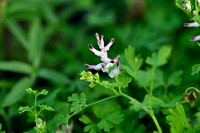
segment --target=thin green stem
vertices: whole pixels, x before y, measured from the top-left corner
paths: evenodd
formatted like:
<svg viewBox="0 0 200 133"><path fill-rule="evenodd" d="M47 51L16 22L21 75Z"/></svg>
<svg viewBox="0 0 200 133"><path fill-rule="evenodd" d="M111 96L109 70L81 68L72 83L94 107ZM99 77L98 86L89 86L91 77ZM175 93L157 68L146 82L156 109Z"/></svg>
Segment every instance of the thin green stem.
<svg viewBox="0 0 200 133"><path fill-rule="evenodd" d="M37 101L37 96L35 95L34 109L35 121L35 122L37 133L39 133L38 125L37 120L37 107L36 109L37 105L36 103Z"/></svg>
<svg viewBox="0 0 200 133"><path fill-rule="evenodd" d="M199 12L197 4L197 0L195 0L195 8L197 12Z"/></svg>
<svg viewBox="0 0 200 133"><path fill-rule="evenodd" d="M150 92L147 87L143 86L143 87L148 94L150 94Z"/></svg>
<svg viewBox="0 0 200 133"><path fill-rule="evenodd" d="M156 68L157 67L153 67L152 69L152 73L150 85L150 93L148 94L153 95L154 81L155 74Z"/></svg>
<svg viewBox="0 0 200 133"><path fill-rule="evenodd" d="M154 114L154 112L151 106L149 107L151 112L150 115L154 122L157 128L159 133L162 133L162 130Z"/></svg>
<svg viewBox="0 0 200 133"><path fill-rule="evenodd" d="M120 96L118 95L114 95L109 97L108 97L97 101L89 104L85 106L78 111L68 116L66 122L67 120L67 124L68 126L68 121L71 117L75 115L81 111L91 106L99 103L105 101L118 97Z"/></svg>
<svg viewBox="0 0 200 133"><path fill-rule="evenodd" d="M150 111L147 107L141 105L141 106L144 111L150 115L153 120L155 125L156 125L157 128L159 133L163 133L162 132L161 128L157 120L151 107L150 105L149 109L150 107ZM140 102L128 95L122 92L120 92L120 94L118 95L120 95L132 101L133 101L138 104L142 104Z"/></svg>

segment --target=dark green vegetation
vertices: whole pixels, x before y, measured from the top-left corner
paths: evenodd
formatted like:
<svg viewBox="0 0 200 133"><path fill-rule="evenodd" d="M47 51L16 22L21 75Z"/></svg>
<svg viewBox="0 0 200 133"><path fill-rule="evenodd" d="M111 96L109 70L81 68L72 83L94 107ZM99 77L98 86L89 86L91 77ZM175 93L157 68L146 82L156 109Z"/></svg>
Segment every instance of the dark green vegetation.
<svg viewBox="0 0 200 133"><path fill-rule="evenodd" d="M184 22L190 22L188 17L181 10L176 7L174 0L61 0L4 0L0 4L0 118L0 130L8 132L34 132L35 122L34 116L29 112L21 114L18 112L19 106L34 106L34 96L26 94L26 89L30 87L40 92L43 88L49 91L48 95L38 97L37 104L51 106L55 111L42 111L39 116L44 121L46 121L46 132L54 132L68 123L68 131L73 124L73 133L80 133L85 130L91 133L108 131L114 133L152 132L157 130L152 118L144 110L148 105L152 109L163 132L172 132L181 132L186 131L191 132L193 127L197 130L199 126L195 126L200 120L200 102L192 103L187 103L183 99L184 91L191 86L199 88L200 75L196 74L191 76L192 66L199 63L198 57L200 49L196 42L189 41L189 37L195 36L199 34L198 28L184 28ZM120 66L124 70L121 76L117 78L115 82L105 74L99 71L99 77L102 82L93 88L88 87L88 83L80 80L80 74L82 70L89 71L84 66L85 63L92 64L100 63L99 57L95 56L88 48L88 44L91 42L96 49L98 47L96 42L95 35L96 32L104 36L105 45L109 42L111 38L116 38L109 51L109 57L114 58L120 54ZM91 103L113 95L113 89L123 88L123 93L119 93L121 97L115 97L92 106L87 106ZM141 102L141 105L134 102L129 102L123 94L127 94ZM77 115L71 115L68 122L66 118L68 114L73 114L74 111ZM135 60L136 57L142 60L140 65ZM123 75L127 76L128 78L124 80ZM139 71L137 77L134 73ZM94 75L97 71L92 71ZM86 109L80 110L85 107Z"/></svg>

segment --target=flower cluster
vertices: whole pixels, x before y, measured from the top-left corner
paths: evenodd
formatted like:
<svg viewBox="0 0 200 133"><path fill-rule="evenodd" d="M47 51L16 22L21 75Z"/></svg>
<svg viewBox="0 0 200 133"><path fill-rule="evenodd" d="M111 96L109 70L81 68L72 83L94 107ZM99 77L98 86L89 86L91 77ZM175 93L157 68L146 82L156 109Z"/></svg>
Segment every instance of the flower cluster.
<svg viewBox="0 0 200 133"><path fill-rule="evenodd" d="M117 58L112 59L108 58L108 56L107 52L110 48L111 46L114 42L114 38L111 39L109 43L105 46L104 45L103 35L100 37L102 38L100 38L98 33L95 34L97 41L97 43L100 49L100 51L96 50L92 45L93 44L89 44L89 49L96 55L100 57L101 57L101 61L103 62L96 65L91 65L85 64L86 67L90 69L101 70L104 72L109 73L109 75L112 79L113 78L118 75L119 75L121 70L119 70L119 67L120 65L118 61L120 57L120 56L115 57ZM109 68L112 68L115 63L117 63L114 69L110 71L109 72Z"/></svg>
<svg viewBox="0 0 200 133"><path fill-rule="evenodd" d="M187 27L199 27L200 26L197 22L193 22L191 23L185 23L184 26ZM191 41L196 41L200 40L200 35L197 36L193 37L190 38Z"/></svg>

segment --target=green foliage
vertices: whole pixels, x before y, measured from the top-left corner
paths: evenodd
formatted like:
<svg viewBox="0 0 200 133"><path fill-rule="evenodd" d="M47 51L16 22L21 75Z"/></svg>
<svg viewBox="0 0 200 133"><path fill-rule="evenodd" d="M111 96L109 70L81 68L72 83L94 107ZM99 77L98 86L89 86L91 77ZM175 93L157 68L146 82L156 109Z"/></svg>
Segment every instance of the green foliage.
<svg viewBox="0 0 200 133"><path fill-rule="evenodd" d="M166 118L169 122L170 127L171 125L171 132L173 133L178 132L176 133L187 132L191 131L195 132L194 131L189 129L191 129L191 127L187 119L184 108L181 104L176 103L176 108L174 109L169 109L170 114L169 115L168 114Z"/></svg>
<svg viewBox="0 0 200 133"><path fill-rule="evenodd" d="M200 64L197 64L193 66L192 69L192 73L191 74L192 76L199 73L200 69Z"/></svg>
<svg viewBox="0 0 200 133"><path fill-rule="evenodd" d="M33 94L35 99L34 102L34 106L32 107L27 106L23 106L19 107L18 111L20 112L18 113L23 113L27 111L27 112L31 112L34 116L35 120L35 127L34 127L37 132L38 133L42 133L46 132L46 122L44 121L40 118L38 118L38 115L44 110L50 111L54 111L54 110L51 106L43 105L37 105L37 97L41 95L47 95L48 91L44 89L41 91L34 90L31 88L26 89L27 93L32 94ZM39 109L39 111L37 111L37 106Z"/></svg>
<svg viewBox="0 0 200 133"><path fill-rule="evenodd" d="M72 94L72 96L68 97L68 101L71 102L72 102L70 109L70 113L75 113L79 112L82 108L83 107L86 105L86 101L87 101L86 97L84 93L79 94L81 95L76 94Z"/></svg>
<svg viewBox="0 0 200 133"><path fill-rule="evenodd" d="M119 124L123 119L123 115L118 112L115 112L111 114L106 117L99 122L98 125L99 128L104 130L105 132L109 132L112 127L113 129L114 124Z"/></svg>
<svg viewBox="0 0 200 133"><path fill-rule="evenodd" d="M167 60L171 54L171 50L172 50L171 46L167 45L166 46L162 46L159 50L158 53L153 53L151 57L147 57L147 59L145 60L147 64L151 65L155 67L159 67L165 65L167 62Z"/></svg>

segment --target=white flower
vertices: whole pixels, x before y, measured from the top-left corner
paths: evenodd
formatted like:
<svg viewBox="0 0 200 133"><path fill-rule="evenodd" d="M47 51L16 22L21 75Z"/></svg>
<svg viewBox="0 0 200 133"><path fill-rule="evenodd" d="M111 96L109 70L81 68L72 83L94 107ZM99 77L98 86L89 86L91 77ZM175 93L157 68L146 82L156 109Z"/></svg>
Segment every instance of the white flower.
<svg viewBox="0 0 200 133"><path fill-rule="evenodd" d="M109 50L111 46L114 42L114 38L111 39L109 43L105 46L104 45L103 35L102 35L100 40L99 35L98 33L95 34L97 41L97 43L100 49L100 50L95 49L92 45L93 44L90 44L88 45L90 50L96 55L100 57L102 58L100 58L103 63L100 63L96 65L91 65L85 64L86 67L90 69L101 70L104 72L108 73L111 78L113 78L119 74L121 72L119 71L116 75L116 69L115 71L116 67L109 73L109 68L113 66L116 62L118 62L116 66L117 66L118 66L118 70L119 68L119 64L118 59L119 61L120 56L115 57L113 60L109 58L108 57L107 51Z"/></svg>

